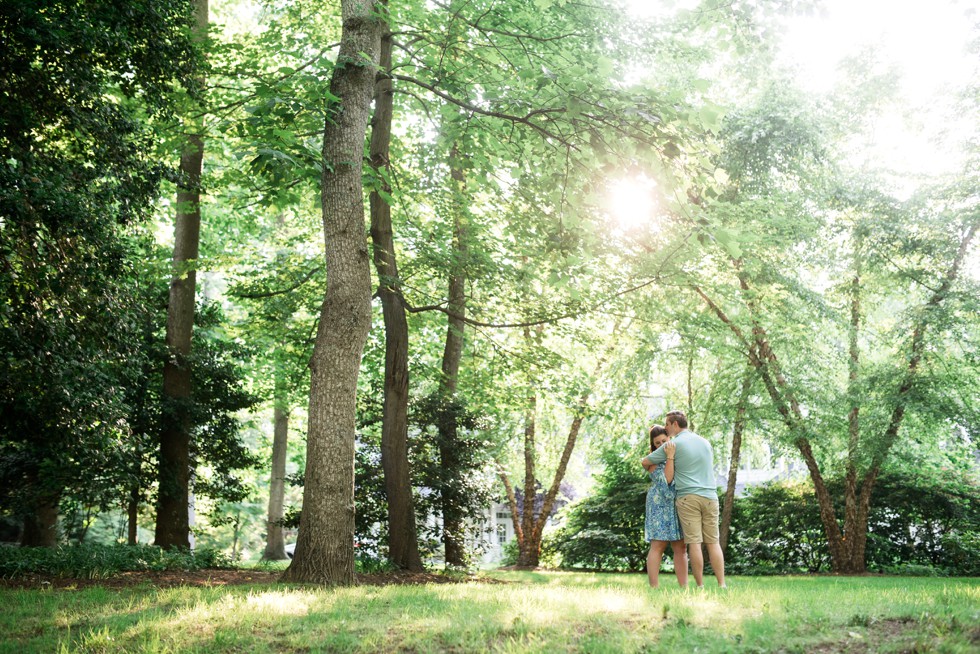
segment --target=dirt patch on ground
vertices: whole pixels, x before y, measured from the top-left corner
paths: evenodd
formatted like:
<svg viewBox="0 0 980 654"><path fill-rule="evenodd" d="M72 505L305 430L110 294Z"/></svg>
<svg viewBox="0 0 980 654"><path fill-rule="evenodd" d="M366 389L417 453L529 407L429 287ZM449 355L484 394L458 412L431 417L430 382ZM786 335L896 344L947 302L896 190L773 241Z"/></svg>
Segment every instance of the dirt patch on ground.
<svg viewBox="0 0 980 654"><path fill-rule="evenodd" d="M31 575L10 579L0 579L0 588L45 589L77 589L97 586L114 589L121 589L144 585L160 588L169 588L182 586L203 587L213 587L256 584L274 584L279 582L282 571L238 570L209 569L194 571L149 571L125 572L106 579L86 579L39 575ZM478 576L458 575L448 575L425 572L394 571L394 572L355 575L357 584L374 586L464 583L508 583L503 581Z"/></svg>
<svg viewBox="0 0 980 654"><path fill-rule="evenodd" d="M847 629L846 638L837 641L818 644L808 648L808 652L815 654L868 654L879 651L886 645L892 648L899 647L900 651L903 642L909 640L921 631L921 626L916 621L909 618L900 619L886 619L870 621L865 627L855 627Z"/></svg>

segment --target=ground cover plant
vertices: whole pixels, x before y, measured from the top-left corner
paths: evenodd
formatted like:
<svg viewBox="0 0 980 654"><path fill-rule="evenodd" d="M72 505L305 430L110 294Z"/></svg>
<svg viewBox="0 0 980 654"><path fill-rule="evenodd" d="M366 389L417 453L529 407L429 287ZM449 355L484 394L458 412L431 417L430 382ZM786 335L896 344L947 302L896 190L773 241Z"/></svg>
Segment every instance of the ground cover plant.
<svg viewBox="0 0 980 654"><path fill-rule="evenodd" d="M862 576L734 577L727 593L709 585L704 590L648 589L643 575L496 571L478 575L442 579L458 583L367 585L344 588L280 584L276 582L159 588L148 581L120 588L96 586L49 590L2 588L1 652L59 651L64 652L366 652L389 651L436 652L647 652L692 651L692 643L702 652L975 652L980 644L980 580ZM273 579L267 570L254 578Z"/></svg>

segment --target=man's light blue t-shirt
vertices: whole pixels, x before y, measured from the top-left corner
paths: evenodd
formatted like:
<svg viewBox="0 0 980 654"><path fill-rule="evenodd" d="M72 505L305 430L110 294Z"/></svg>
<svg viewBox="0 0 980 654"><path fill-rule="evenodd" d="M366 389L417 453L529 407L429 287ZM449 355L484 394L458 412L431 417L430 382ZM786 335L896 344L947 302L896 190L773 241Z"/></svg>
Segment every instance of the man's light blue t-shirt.
<svg viewBox="0 0 980 654"><path fill-rule="evenodd" d="M710 445L706 439L689 430L683 430L672 439L676 446L674 465L674 483L678 497L692 494L717 500L716 479L713 467L713 453ZM646 457L647 462L662 464L667 460L663 445Z"/></svg>

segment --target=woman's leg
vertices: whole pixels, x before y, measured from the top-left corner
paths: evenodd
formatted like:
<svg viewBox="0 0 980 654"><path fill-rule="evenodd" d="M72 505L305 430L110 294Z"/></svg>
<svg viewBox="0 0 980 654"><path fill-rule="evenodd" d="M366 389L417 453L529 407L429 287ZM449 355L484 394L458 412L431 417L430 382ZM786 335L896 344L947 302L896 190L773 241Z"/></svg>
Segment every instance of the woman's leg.
<svg viewBox="0 0 980 654"><path fill-rule="evenodd" d="M647 566L649 585L655 588L659 587L659 574L662 557L666 549L667 543L666 541L651 540L647 558Z"/></svg>
<svg viewBox="0 0 980 654"><path fill-rule="evenodd" d="M688 560L684 540L680 540L671 542L675 572L678 583L681 588L685 588L688 581Z"/></svg>

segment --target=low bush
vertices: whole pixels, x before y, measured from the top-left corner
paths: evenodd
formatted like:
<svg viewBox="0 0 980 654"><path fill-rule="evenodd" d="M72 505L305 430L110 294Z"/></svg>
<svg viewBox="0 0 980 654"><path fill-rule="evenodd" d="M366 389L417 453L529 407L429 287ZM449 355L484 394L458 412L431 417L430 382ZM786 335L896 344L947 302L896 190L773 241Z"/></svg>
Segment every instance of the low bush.
<svg viewBox="0 0 980 654"><path fill-rule="evenodd" d="M174 549L169 550L149 545L68 545L55 548L25 547L0 547L0 578L12 578L33 574L92 579L108 578L121 572L153 570L157 571L213 569L233 567L233 562L228 556L217 550L204 548L191 551Z"/></svg>
<svg viewBox="0 0 980 654"><path fill-rule="evenodd" d="M595 491L589 496L572 505L564 512L565 525L554 533L554 549L561 557L562 565L566 567L613 571L622 570L636 571L644 569L648 545L644 541L644 524L646 493L649 483L648 476L638 472L636 462L642 453L630 453L624 456L616 452L603 453L604 470L597 476Z"/></svg>
<svg viewBox="0 0 980 654"><path fill-rule="evenodd" d="M885 574L901 576L922 577L936 577L945 576L945 572L930 565L908 564L902 564L893 566L883 566L881 571Z"/></svg>
<svg viewBox="0 0 980 654"><path fill-rule="evenodd" d="M914 576L976 576L980 574L980 489L974 480L948 473L940 479L891 470L882 474L874 488L868 522L866 561L867 571ZM726 570L732 574L800 574L831 571L831 560L818 505L810 480L778 482L750 488L747 494L735 500L726 560ZM603 456L604 470L598 475L594 493L571 506L564 512L565 526L556 533L556 545L566 567L617 571L642 570L648 545L643 542L644 501L649 482L636 465L639 454L622 455L614 453ZM831 478L826 481L838 516L844 516L844 480Z"/></svg>

